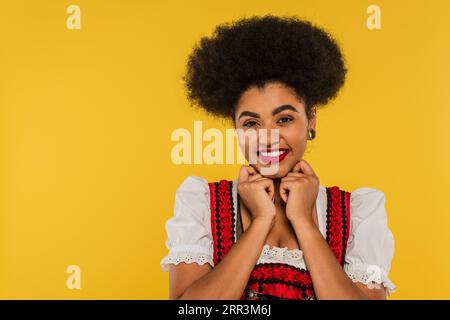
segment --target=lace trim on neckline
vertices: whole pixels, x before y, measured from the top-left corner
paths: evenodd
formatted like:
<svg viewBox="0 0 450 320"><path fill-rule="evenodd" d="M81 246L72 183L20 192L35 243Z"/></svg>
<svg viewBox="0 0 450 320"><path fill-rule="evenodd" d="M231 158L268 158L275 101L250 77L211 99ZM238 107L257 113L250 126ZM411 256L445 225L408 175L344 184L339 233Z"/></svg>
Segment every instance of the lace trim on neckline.
<svg viewBox="0 0 450 320"><path fill-rule="evenodd" d="M264 244L262 252L258 260L257 264L268 263L285 263L298 268L306 270L306 266L303 257L303 252L298 249L290 249L289 251L287 247L277 247L275 246L271 247L267 244Z"/></svg>

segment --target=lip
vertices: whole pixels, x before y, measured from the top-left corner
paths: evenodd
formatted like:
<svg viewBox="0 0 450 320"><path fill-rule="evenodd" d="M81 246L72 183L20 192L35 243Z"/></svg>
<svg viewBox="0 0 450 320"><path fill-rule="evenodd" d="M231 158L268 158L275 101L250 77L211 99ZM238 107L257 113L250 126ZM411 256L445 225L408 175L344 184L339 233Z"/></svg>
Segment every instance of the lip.
<svg viewBox="0 0 450 320"><path fill-rule="evenodd" d="M258 149L257 154L259 161L263 163L263 164L267 164L278 163L284 160L289 153L289 149L285 148L279 148L275 149ZM260 153L269 153L272 152L279 152L279 154L277 155L263 155Z"/></svg>

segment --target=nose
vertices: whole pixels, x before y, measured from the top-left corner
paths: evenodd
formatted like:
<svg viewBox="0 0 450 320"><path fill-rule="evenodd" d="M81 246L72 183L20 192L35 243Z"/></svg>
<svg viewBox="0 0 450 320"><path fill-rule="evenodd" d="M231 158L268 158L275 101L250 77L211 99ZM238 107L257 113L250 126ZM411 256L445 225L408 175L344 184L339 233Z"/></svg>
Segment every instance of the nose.
<svg viewBox="0 0 450 320"><path fill-rule="evenodd" d="M281 136L281 132L278 128L268 127L261 127L258 131L258 143L260 148L263 149L273 149L278 147L280 143Z"/></svg>

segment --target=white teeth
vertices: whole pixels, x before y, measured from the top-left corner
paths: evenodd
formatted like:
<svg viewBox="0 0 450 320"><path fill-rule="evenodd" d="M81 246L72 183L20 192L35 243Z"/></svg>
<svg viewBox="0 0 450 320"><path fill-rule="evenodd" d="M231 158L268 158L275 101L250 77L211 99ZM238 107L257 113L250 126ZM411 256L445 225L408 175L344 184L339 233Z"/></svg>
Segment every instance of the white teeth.
<svg viewBox="0 0 450 320"><path fill-rule="evenodd" d="M279 154L282 154L286 152L287 151L283 151L278 150L274 151L268 152L261 151L260 154L265 157L276 157L281 155Z"/></svg>

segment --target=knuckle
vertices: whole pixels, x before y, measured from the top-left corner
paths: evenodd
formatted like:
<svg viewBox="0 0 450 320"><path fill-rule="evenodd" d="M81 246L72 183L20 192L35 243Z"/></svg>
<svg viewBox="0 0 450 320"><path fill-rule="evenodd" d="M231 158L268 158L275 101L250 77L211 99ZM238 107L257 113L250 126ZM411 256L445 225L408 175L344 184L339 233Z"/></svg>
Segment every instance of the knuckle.
<svg viewBox="0 0 450 320"><path fill-rule="evenodd" d="M239 192L244 192L248 187L248 183L241 183L243 184L239 184L238 187L237 186Z"/></svg>

